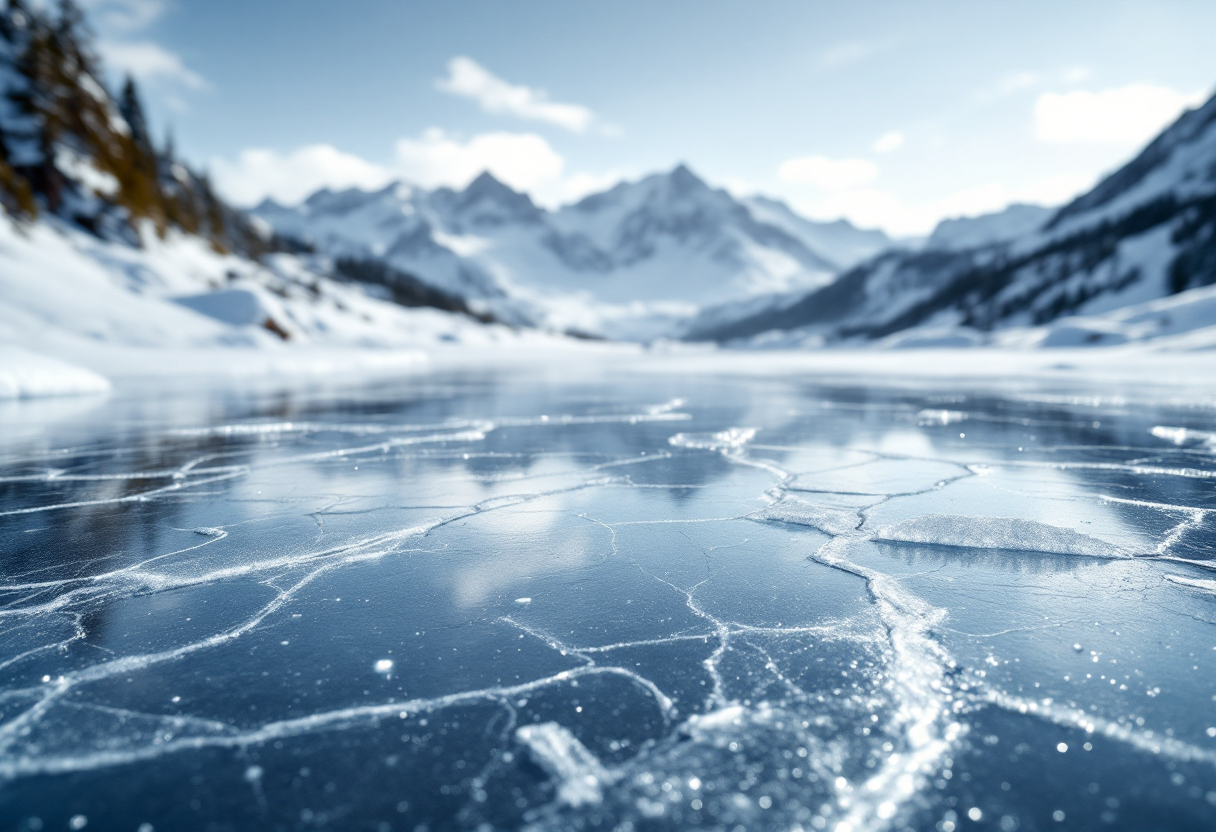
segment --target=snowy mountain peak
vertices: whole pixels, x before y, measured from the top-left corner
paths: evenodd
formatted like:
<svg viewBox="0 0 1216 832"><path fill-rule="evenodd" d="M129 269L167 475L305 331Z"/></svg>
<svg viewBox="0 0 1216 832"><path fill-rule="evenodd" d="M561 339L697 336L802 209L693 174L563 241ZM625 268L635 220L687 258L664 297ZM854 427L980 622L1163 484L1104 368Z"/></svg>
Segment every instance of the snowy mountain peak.
<svg viewBox="0 0 1216 832"><path fill-rule="evenodd" d="M494 226L515 222L522 223L532 223L540 220L542 212L525 193L517 192L496 178L486 170L473 180L462 192L452 193L451 211L463 220L475 225ZM441 190L434 195L440 201L450 198Z"/></svg>
<svg viewBox="0 0 1216 832"><path fill-rule="evenodd" d="M666 175L665 180L673 194L690 195L700 192L711 192L712 190L703 179L698 176L684 163L679 163L673 170Z"/></svg>
<svg viewBox="0 0 1216 832"><path fill-rule="evenodd" d="M1056 213L1055 209L1032 204L1014 203L1000 211L977 216L946 219L939 222L924 245L925 249L945 249L954 250L979 247L1006 242L1036 231L1044 226Z"/></svg>
<svg viewBox="0 0 1216 832"><path fill-rule="evenodd" d="M324 253L382 260L446 291L482 299L499 317L622 337L678 334L692 314L707 306L730 309L732 302L825 284L842 268L884 248L890 241L879 232L861 232L846 223L816 223L797 216L780 202L770 201L764 210L710 185L683 163L670 170L618 185L553 212L485 172L461 190L444 187L429 191L396 183L378 191L319 192L294 209L266 202L255 211L281 232L312 241Z"/></svg>

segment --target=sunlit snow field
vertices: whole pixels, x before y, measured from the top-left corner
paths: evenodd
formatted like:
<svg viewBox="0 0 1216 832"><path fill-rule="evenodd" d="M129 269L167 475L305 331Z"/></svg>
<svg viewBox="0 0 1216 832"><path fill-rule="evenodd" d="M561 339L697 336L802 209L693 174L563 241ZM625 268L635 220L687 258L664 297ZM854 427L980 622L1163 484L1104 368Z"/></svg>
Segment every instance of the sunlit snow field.
<svg viewBox="0 0 1216 832"><path fill-rule="evenodd" d="M0 404L0 829L667 829L1208 830L1216 828L1216 529L1216 399L1025 382L1001 389L817 379L806 375L576 372L571 369L439 372L351 389L249 394L184 390L170 397L124 388L108 397Z"/></svg>

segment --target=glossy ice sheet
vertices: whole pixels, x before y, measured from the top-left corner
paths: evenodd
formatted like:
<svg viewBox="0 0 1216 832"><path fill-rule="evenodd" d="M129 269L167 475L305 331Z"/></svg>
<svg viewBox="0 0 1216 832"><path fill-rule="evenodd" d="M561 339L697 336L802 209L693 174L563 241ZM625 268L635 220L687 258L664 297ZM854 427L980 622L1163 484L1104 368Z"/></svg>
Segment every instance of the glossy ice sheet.
<svg viewBox="0 0 1216 832"><path fill-rule="evenodd" d="M328 395L187 395L4 405L0 532L3 574L0 653L0 829L677 829L1150 829L1216 829L1216 605L1212 407L1203 401L1150 405L1113 396L894 389L784 379L607 376L591 381L525 373L443 377Z"/></svg>

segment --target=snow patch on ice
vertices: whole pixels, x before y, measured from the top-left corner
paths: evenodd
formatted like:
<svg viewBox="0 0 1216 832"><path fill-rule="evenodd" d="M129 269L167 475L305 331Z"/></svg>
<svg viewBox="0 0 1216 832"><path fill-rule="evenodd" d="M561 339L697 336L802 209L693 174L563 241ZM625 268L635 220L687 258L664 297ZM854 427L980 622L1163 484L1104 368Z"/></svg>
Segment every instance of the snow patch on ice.
<svg viewBox="0 0 1216 832"><path fill-rule="evenodd" d="M593 754L566 728L554 722L520 727L516 732L517 739L527 746L535 762L549 774L557 786L559 799L571 806L599 803L603 800L603 788L615 779Z"/></svg>
<svg viewBox="0 0 1216 832"><path fill-rule="evenodd" d="M874 537L881 540L929 544L962 548L996 549L1106 558L1130 557L1131 553L1111 543L1061 527L1019 518L927 514L905 520L879 530Z"/></svg>
<svg viewBox="0 0 1216 832"><path fill-rule="evenodd" d="M792 496L787 496L776 503L753 515L756 519L771 520L816 528L828 534L835 535L847 534L856 530L862 520L856 511L815 504Z"/></svg>

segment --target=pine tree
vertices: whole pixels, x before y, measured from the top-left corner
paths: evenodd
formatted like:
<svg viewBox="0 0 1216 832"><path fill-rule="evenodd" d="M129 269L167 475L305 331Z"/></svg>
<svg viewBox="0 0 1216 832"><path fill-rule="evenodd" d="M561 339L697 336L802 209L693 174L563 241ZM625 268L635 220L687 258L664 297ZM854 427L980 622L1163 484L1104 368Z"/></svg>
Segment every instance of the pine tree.
<svg viewBox="0 0 1216 832"><path fill-rule="evenodd" d="M30 4L20 0L0 0L0 141L0 208L12 214L33 217L40 208L103 236L118 235L136 242L139 221L150 221L160 235L172 227L207 238L218 250L237 251L256 257L273 245L246 216L230 208L216 195L208 178L176 160L171 136L157 153L136 83L128 76L117 97L106 90L83 13L74 0L61 0L57 16L48 13L42 3Z"/></svg>
<svg viewBox="0 0 1216 832"><path fill-rule="evenodd" d="M148 157L153 157L155 153L148 126L134 78L128 74L125 79L118 103L119 111L130 128L131 136L137 147Z"/></svg>

